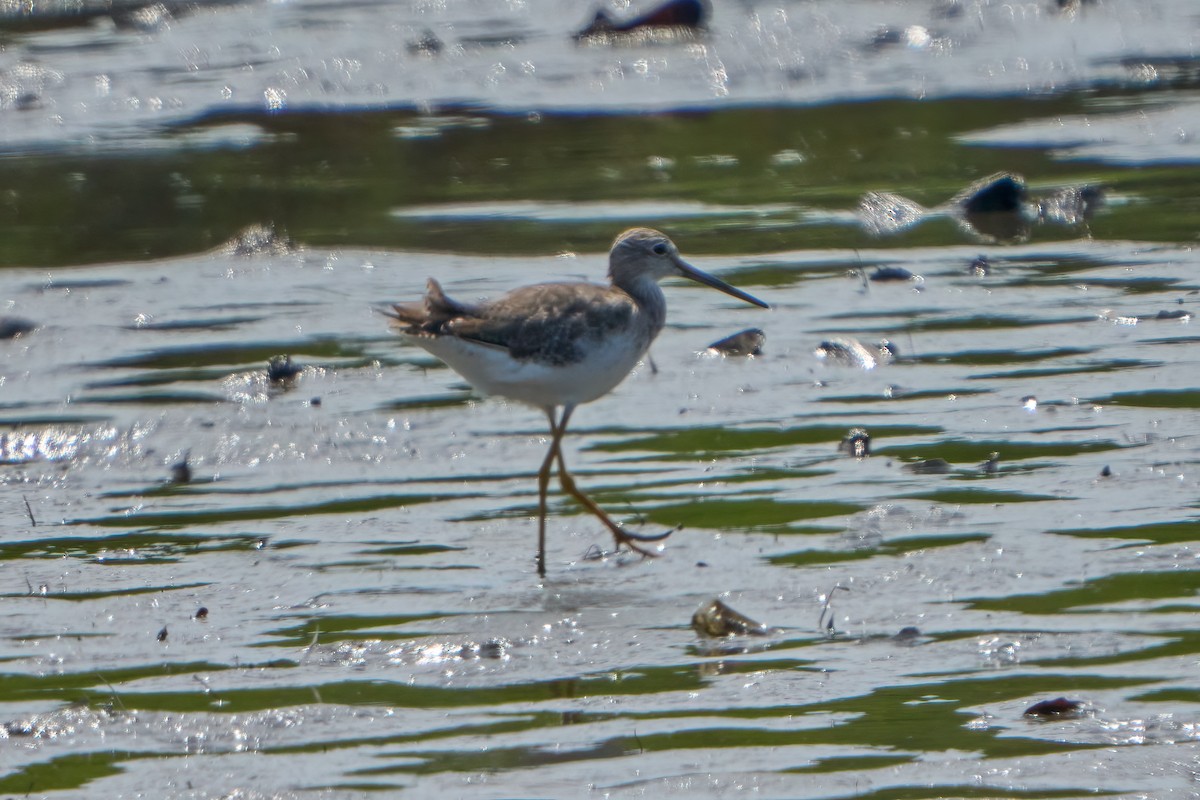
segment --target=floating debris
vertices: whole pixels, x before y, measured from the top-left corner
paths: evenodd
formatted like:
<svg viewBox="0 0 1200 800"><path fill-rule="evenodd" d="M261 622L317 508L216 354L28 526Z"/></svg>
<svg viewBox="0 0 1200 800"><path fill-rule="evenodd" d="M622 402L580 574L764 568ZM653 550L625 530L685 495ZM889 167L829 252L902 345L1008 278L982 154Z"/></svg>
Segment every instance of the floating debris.
<svg viewBox="0 0 1200 800"><path fill-rule="evenodd" d="M1183 309L1173 309L1169 310L1160 310L1154 319L1161 320L1176 320L1189 321L1193 315L1192 313ZM0 338L4 338L1 334Z"/></svg>
<svg viewBox="0 0 1200 800"><path fill-rule="evenodd" d="M692 36L705 28L711 11L708 0L668 0L660 6L626 21L618 21L602 9L597 11L593 21L574 35L575 40L596 39L611 39L615 36L656 30L675 36L683 34Z"/></svg>
<svg viewBox="0 0 1200 800"><path fill-rule="evenodd" d="M201 607L195 612L194 619L201 621L206 621L208 617L209 611L206 607Z"/></svg>
<svg viewBox="0 0 1200 800"><path fill-rule="evenodd" d="M759 328L749 328L710 344L706 349L708 354L732 357L754 357L762 355L762 347L765 342L765 333Z"/></svg>
<svg viewBox="0 0 1200 800"><path fill-rule="evenodd" d="M161 642L165 642L168 637L168 629L165 625L158 633L156 637L157 641Z"/></svg>
<svg viewBox="0 0 1200 800"><path fill-rule="evenodd" d="M864 428L852 428L841 441L838 446L838 452L846 452L856 458L862 458L870 454L870 435Z"/></svg>
<svg viewBox="0 0 1200 800"><path fill-rule="evenodd" d="M998 470L999 456L999 452L992 452L987 460L980 465L980 471L985 474L995 474Z"/></svg>
<svg viewBox="0 0 1200 800"><path fill-rule="evenodd" d="M714 637L720 637L736 635L765 635L769 632L767 626L741 614L718 599L714 599L700 607L693 615L691 622L692 628L702 635Z"/></svg>
<svg viewBox="0 0 1200 800"><path fill-rule="evenodd" d="M1064 697L1041 701L1031 706L1022 713L1025 717L1051 718L1076 717L1080 715L1084 704L1079 701L1071 700Z"/></svg>
<svg viewBox="0 0 1200 800"><path fill-rule="evenodd" d="M991 265L989 260L986 255L981 254L972 261L970 265L970 274L979 277L985 277L991 274Z"/></svg>

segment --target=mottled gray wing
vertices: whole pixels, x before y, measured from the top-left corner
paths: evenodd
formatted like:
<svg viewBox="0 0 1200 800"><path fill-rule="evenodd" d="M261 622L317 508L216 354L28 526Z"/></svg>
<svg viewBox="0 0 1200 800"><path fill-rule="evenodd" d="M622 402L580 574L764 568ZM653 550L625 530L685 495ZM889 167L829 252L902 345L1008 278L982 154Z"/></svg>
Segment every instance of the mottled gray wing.
<svg viewBox="0 0 1200 800"><path fill-rule="evenodd" d="M552 283L523 287L475 308L476 314L458 317L446 324L443 329L454 336L507 348L513 357L522 360L535 360L554 365L576 363L586 356L587 345L629 325L636 309L634 302L621 291L589 283Z"/></svg>

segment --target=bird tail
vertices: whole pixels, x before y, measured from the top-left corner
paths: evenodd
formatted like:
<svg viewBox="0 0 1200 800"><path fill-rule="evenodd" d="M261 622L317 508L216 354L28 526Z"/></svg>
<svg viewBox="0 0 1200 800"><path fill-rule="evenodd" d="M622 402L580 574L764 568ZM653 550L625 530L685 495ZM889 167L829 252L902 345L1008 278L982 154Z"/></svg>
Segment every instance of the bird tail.
<svg viewBox="0 0 1200 800"><path fill-rule="evenodd" d="M428 278L426 294L421 301L415 302L393 304L390 309L380 309L382 313L396 321L391 326L402 333L415 334L441 334L445 325L456 318L475 316L479 313L475 307L453 300L446 295L436 279Z"/></svg>

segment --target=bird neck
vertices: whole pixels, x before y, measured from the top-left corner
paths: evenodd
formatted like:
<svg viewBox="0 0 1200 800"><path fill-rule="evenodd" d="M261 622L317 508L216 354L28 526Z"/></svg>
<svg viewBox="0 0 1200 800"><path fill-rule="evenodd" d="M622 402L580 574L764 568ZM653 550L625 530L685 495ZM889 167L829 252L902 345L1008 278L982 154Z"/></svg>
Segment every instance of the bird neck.
<svg viewBox="0 0 1200 800"><path fill-rule="evenodd" d="M666 312L666 304L665 297L657 281L645 274L632 277L621 275L612 277L614 287L623 291L633 299L639 310L648 320L652 336L656 336L665 324Z"/></svg>

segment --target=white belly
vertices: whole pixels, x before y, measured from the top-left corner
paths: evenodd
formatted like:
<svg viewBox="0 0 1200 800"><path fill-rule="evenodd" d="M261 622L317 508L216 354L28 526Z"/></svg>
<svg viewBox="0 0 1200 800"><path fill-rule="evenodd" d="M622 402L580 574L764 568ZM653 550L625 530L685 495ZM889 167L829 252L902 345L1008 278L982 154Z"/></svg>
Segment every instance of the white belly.
<svg viewBox="0 0 1200 800"><path fill-rule="evenodd" d="M595 342L584 358L576 363L554 366L534 360L517 361L503 348L488 346L448 336L407 338L443 361L481 392L505 397L541 408L587 403L607 394L625 378L643 356L648 345L644 346L632 335L617 335Z"/></svg>

